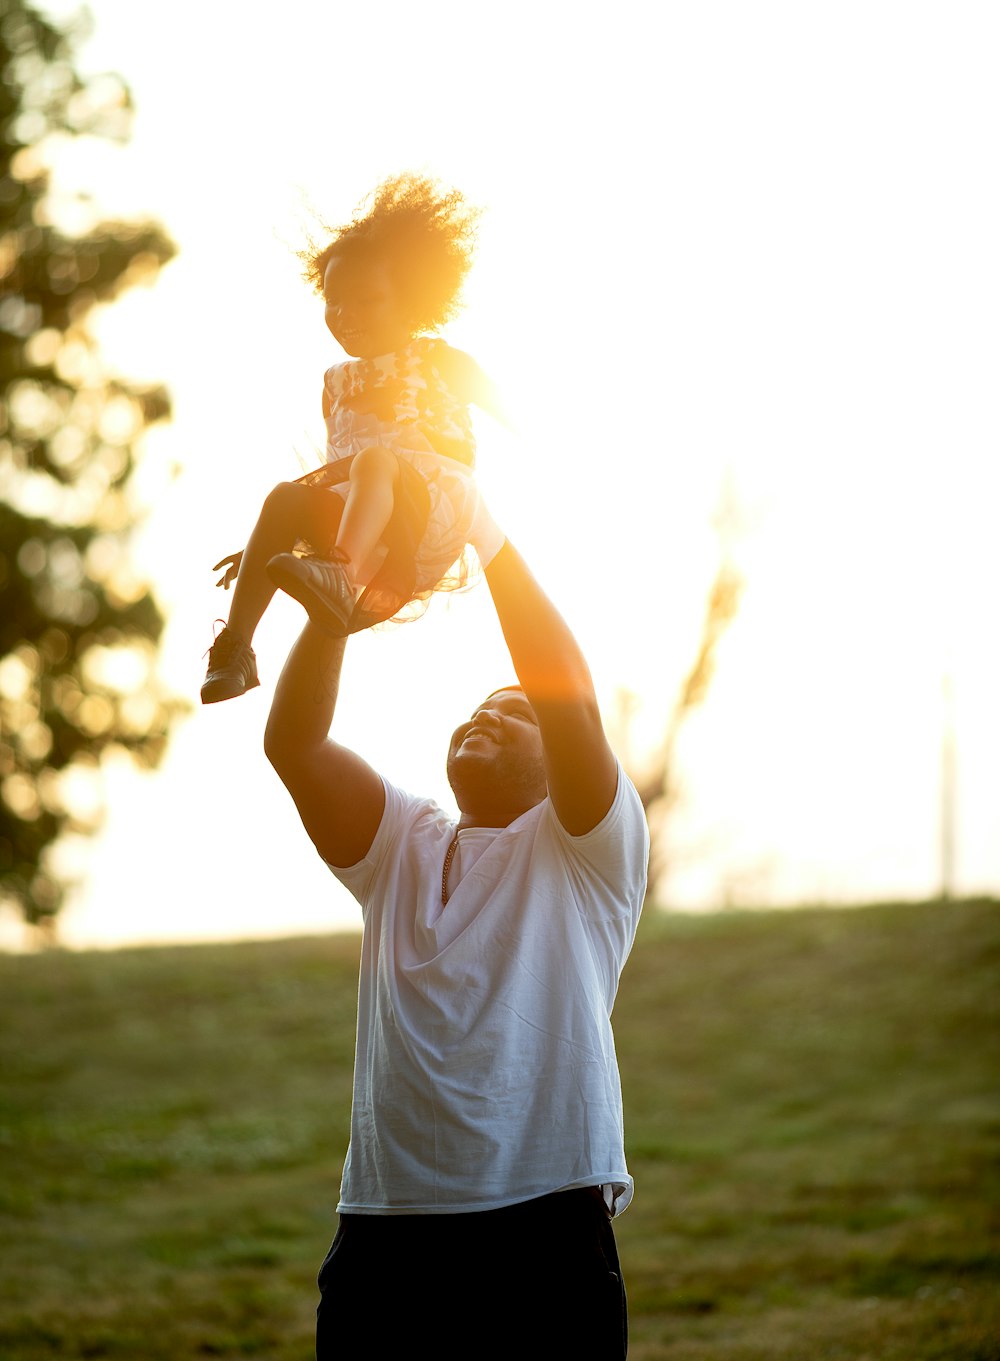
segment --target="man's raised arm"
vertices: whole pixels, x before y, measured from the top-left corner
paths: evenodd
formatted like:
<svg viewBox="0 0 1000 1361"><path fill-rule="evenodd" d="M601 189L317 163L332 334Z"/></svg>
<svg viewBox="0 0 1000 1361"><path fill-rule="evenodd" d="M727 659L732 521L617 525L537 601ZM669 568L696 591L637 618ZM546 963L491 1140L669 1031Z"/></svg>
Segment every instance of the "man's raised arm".
<svg viewBox="0 0 1000 1361"><path fill-rule="evenodd" d="M584 835L604 818L614 800L617 780L617 763L605 737L590 671L573 634L514 547L507 541L486 567L486 577L517 676L536 715L541 733L549 795L561 823L572 835Z"/></svg>
<svg viewBox="0 0 1000 1361"><path fill-rule="evenodd" d="M371 846L384 810L384 788L380 777L359 755L333 741L329 736L339 685L346 640L332 640L309 622L292 649L277 684L264 737L265 753L294 800L304 827L324 860L342 868L362 860Z"/></svg>

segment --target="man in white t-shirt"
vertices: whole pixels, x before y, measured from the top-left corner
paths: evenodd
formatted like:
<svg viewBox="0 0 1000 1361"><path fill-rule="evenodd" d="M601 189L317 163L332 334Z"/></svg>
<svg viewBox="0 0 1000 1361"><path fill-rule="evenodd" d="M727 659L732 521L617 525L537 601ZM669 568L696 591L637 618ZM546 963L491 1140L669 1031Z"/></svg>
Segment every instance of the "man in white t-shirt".
<svg viewBox="0 0 1000 1361"><path fill-rule="evenodd" d="M641 803L607 744L588 668L571 633L512 545L505 543L485 560L486 577L520 685L492 693L453 733L447 771L460 813L457 825L431 801L404 794L329 735L344 647L309 624L291 653L276 690L264 745L323 860L359 900L364 918L351 1139L341 1187L340 1226L321 1272L316 1355L322 1360L426 1353L439 1361L455 1358L621 1358L626 1350L625 1295L610 1221L633 1193L623 1149L621 1092L610 1015L622 967L632 944L644 893L648 840Z"/></svg>

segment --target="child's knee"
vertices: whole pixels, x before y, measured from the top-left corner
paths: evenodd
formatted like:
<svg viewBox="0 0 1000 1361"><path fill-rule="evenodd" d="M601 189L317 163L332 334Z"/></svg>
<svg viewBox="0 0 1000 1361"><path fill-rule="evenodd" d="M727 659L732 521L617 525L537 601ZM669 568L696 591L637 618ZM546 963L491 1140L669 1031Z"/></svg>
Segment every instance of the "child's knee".
<svg viewBox="0 0 1000 1361"><path fill-rule="evenodd" d="M265 498L261 519L270 531L287 533L293 530L302 534L302 524L323 519L322 511L325 507L325 502L331 499L329 491L292 481L278 483Z"/></svg>
<svg viewBox="0 0 1000 1361"><path fill-rule="evenodd" d="M285 481L278 484L268 493L264 503L265 508L274 511L280 511L299 499L298 495L302 489L297 483Z"/></svg>
<svg viewBox="0 0 1000 1361"><path fill-rule="evenodd" d="M350 471L351 482L379 482L394 485L398 474L398 465L396 455L388 449L378 446L372 446L361 451L354 457Z"/></svg>

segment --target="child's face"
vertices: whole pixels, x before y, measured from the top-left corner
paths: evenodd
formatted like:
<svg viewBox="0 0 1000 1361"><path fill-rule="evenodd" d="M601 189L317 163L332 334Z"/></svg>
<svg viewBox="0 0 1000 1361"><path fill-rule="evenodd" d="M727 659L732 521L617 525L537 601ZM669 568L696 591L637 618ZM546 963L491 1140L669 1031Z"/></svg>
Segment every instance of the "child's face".
<svg viewBox="0 0 1000 1361"><path fill-rule="evenodd" d="M330 258L324 273L325 322L330 332L347 354L359 358L368 358L392 352L407 344L411 338L411 330L403 316L396 289L385 265L376 260L335 255Z"/></svg>

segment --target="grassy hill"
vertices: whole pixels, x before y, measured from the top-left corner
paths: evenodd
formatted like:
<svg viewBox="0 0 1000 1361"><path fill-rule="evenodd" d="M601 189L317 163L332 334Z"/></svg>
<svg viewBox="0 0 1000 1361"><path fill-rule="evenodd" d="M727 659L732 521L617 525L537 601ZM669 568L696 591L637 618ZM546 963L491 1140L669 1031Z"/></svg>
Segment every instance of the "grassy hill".
<svg viewBox="0 0 1000 1361"><path fill-rule="evenodd" d="M630 1296L632 1358L651 1361L1000 1361L1000 904L972 902L688 918L648 913L615 1009L636 1200L617 1226ZM348 1129L358 940L353 936L321 939L0 959L0 1359L9 1361L61 1358L246 1358L304 1361L311 1355L315 1273L335 1226L334 1208Z"/></svg>

